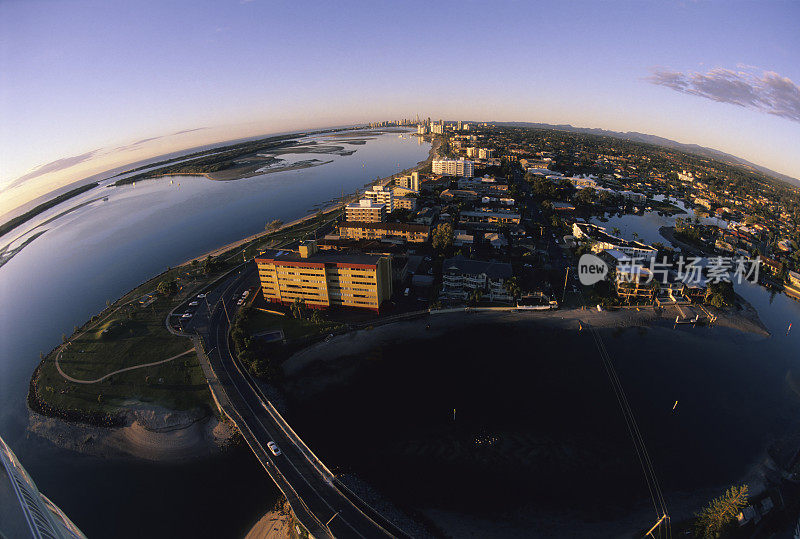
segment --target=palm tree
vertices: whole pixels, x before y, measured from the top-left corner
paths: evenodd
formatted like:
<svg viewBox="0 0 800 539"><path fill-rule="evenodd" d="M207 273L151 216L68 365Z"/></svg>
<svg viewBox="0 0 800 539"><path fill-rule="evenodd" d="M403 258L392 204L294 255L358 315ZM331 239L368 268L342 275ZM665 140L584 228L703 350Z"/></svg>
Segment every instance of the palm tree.
<svg viewBox="0 0 800 539"><path fill-rule="evenodd" d="M504 285L507 292L512 296L512 300L516 301L520 294L521 290L518 284L518 281L516 277L512 277L506 281Z"/></svg>
<svg viewBox="0 0 800 539"><path fill-rule="evenodd" d="M469 302L473 305L477 305L481 301L483 293L482 290L476 288L476 289L472 290L469 295Z"/></svg>
<svg viewBox="0 0 800 539"><path fill-rule="evenodd" d="M616 236L619 236L621 233L620 229L617 227L613 227L612 230L612 234Z"/></svg>

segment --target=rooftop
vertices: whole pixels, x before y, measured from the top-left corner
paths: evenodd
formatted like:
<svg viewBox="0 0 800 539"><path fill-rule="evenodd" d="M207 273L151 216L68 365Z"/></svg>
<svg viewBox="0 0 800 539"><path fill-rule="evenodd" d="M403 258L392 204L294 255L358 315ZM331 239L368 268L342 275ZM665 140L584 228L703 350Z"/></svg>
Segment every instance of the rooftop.
<svg viewBox="0 0 800 539"><path fill-rule="evenodd" d="M512 268L510 264L501 262L491 261L484 261L468 259L461 257L454 257L444 261L442 268L443 273L448 274L462 274L475 275L484 274L491 279L509 279L512 275Z"/></svg>
<svg viewBox="0 0 800 539"><path fill-rule="evenodd" d="M357 202L350 203L345 207L348 209L364 209L366 208L371 209L375 209L386 206L382 203L377 203L369 199L362 199Z"/></svg>
<svg viewBox="0 0 800 539"><path fill-rule="evenodd" d="M366 222L348 221L340 224L339 228L359 228L394 231L421 232L429 232L429 227L425 225L399 222L395 223L383 222Z"/></svg>
<svg viewBox="0 0 800 539"><path fill-rule="evenodd" d="M267 249L256 258L256 262L262 261L269 262L277 262L319 264L343 264L366 265L375 266L382 257L381 255L367 254L350 251L330 251L316 252L305 258L301 257L300 253L296 251L275 249Z"/></svg>

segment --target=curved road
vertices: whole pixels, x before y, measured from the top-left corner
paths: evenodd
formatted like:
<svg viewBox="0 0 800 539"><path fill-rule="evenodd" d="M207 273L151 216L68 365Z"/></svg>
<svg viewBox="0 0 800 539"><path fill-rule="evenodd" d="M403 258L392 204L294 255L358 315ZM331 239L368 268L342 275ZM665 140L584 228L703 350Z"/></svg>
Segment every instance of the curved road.
<svg viewBox="0 0 800 539"><path fill-rule="evenodd" d="M196 334L196 347L213 393L223 410L231 416L262 465L286 496L299 520L314 537L359 537L366 538L409 537L405 533L360 500L342 484L335 477L299 438L266 398L248 372L241 368L233 356L229 334L230 328L229 317L234 318L236 301L244 290L259 285L255 263L249 262L218 283L214 289L208 292L206 305L201 305L184 331ZM281 455L275 457L267 448L268 441L274 441L281 450ZM202 340L205 346L200 346L198 340Z"/></svg>

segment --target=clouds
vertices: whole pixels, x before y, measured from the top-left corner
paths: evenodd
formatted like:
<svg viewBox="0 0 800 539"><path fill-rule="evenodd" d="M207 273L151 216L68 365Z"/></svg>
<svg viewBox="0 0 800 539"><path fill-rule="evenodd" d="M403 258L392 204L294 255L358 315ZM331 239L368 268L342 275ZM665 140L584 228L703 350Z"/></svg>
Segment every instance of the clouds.
<svg viewBox="0 0 800 539"><path fill-rule="evenodd" d="M79 155L62 158L37 167L26 174L16 179L3 189L9 189L17 186L28 180L47 174L63 170L91 159L101 150L96 149Z"/></svg>
<svg viewBox="0 0 800 539"><path fill-rule="evenodd" d="M666 87L679 92L694 95L721 102L761 111L794 121L800 122L800 87L788 78L771 71L763 71L760 75L756 74L756 68L740 64L737 71L717 67L705 73L694 72L686 73L663 69L654 70L653 74L645 79L652 84Z"/></svg>
<svg viewBox="0 0 800 539"><path fill-rule="evenodd" d="M153 141L164 141L184 138L180 136L210 129L206 126L180 130L164 135L144 138L128 144L114 147L102 147L77 155L61 158L37 167L11 181L6 185L0 187L0 191L8 190L19 186L28 181L53 173L64 171L82 163L124 152L136 152L153 148Z"/></svg>

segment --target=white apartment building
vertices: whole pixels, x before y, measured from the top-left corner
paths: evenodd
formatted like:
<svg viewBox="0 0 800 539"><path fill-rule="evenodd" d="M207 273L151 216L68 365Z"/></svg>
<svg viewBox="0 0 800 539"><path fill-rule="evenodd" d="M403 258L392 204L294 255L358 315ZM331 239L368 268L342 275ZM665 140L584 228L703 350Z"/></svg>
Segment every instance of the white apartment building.
<svg viewBox="0 0 800 539"><path fill-rule="evenodd" d="M346 215L346 220L350 222L380 222L384 221L386 210L385 204L379 204L367 199L362 199L357 202L349 204L345 207Z"/></svg>
<svg viewBox="0 0 800 539"><path fill-rule="evenodd" d="M400 187L414 191L418 192L420 188L419 172L414 172L407 176L404 176L395 180L395 184Z"/></svg>
<svg viewBox="0 0 800 539"><path fill-rule="evenodd" d="M386 207L386 212L391 213L394 209L394 198L392 190L388 187L378 185L374 185L371 189L366 191L362 197L362 199L369 200L377 204L384 204Z"/></svg>
<svg viewBox="0 0 800 539"><path fill-rule="evenodd" d="M432 172L435 174L439 174L445 176L449 176L470 177L474 176L474 165L473 161L462 158L458 159L446 159L434 159L432 162Z"/></svg>
<svg viewBox="0 0 800 539"><path fill-rule="evenodd" d="M480 148L478 151L478 158L481 159L489 159L493 157L494 150L485 148Z"/></svg>
<svg viewBox="0 0 800 539"><path fill-rule="evenodd" d="M470 147L466 148L466 153L467 157L473 158L477 157L478 153L478 148L474 147Z"/></svg>
<svg viewBox="0 0 800 539"><path fill-rule="evenodd" d="M436 124L432 124L431 127L431 133L436 134L443 134L444 132L444 123L440 123Z"/></svg>

